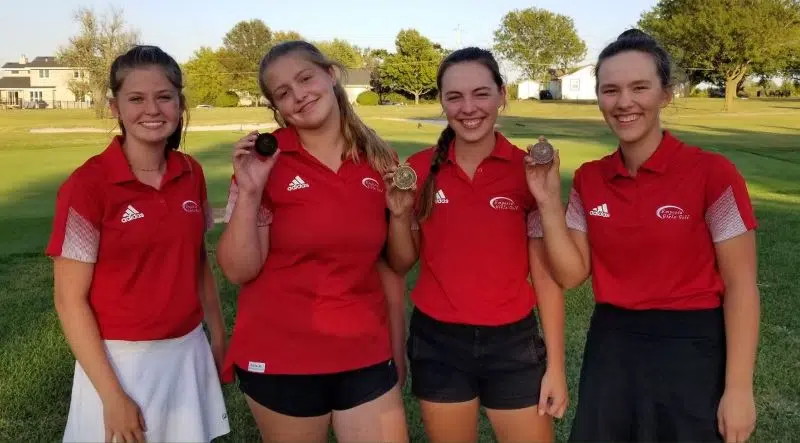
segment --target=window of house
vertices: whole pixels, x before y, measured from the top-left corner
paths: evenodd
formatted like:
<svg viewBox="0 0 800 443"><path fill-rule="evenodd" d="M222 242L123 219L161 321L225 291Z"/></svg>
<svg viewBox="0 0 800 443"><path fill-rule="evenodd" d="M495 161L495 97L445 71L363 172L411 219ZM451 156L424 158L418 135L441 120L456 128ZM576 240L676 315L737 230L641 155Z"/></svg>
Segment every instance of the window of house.
<svg viewBox="0 0 800 443"><path fill-rule="evenodd" d="M571 79L570 82L570 90L572 91L576 91L580 90L580 79Z"/></svg>
<svg viewBox="0 0 800 443"><path fill-rule="evenodd" d="M49 70L39 70L39 78L49 78Z"/></svg>
<svg viewBox="0 0 800 443"><path fill-rule="evenodd" d="M41 100L43 96L42 91L30 91L29 96L30 94L30 101L34 101Z"/></svg>
<svg viewBox="0 0 800 443"><path fill-rule="evenodd" d="M19 74L19 70L13 70L12 69L11 74Z"/></svg>

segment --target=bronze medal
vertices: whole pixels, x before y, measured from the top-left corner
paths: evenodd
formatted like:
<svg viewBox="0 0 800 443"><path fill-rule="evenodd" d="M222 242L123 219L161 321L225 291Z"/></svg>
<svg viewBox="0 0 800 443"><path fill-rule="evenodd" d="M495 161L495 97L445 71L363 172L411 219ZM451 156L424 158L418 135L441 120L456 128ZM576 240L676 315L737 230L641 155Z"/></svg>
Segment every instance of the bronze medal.
<svg viewBox="0 0 800 443"><path fill-rule="evenodd" d="M554 149L552 145L543 138L540 138L540 141L532 146L529 146L529 153L533 159L534 164L546 164L552 162L554 157Z"/></svg>
<svg viewBox="0 0 800 443"><path fill-rule="evenodd" d="M393 177L393 185L397 188L403 190L408 190L412 189L415 184L417 180L417 175L413 168L408 165L404 164L399 166L395 173Z"/></svg>

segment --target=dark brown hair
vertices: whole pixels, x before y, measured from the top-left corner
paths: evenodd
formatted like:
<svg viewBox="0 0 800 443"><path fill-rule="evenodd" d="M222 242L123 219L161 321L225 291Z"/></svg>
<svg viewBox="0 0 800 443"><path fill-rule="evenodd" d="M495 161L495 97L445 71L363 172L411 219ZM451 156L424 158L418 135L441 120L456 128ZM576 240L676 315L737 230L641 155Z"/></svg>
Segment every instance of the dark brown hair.
<svg viewBox="0 0 800 443"><path fill-rule="evenodd" d="M661 82L662 88L666 90L672 86L672 66L670 57L666 50L652 37L648 34L638 29L633 28L625 31L618 36L617 40L611 43L602 50L598 57L595 69L595 74L599 73L600 66L607 59L623 52L636 51L648 54L652 57L654 63ZM597 78L596 89L599 87L599 78Z"/></svg>
<svg viewBox="0 0 800 443"><path fill-rule="evenodd" d="M448 124L440 136L435 147L430 167L430 171L423 185L420 195L418 221L423 221L429 217L435 203L435 180L443 162L447 161L450 145L455 138L455 132ZM466 62L478 62L489 70L497 87L502 89L504 82L498 64L492 53L487 50L475 47L467 47L452 52L442 61L438 69L436 80L437 88L441 94L443 74L453 65Z"/></svg>
<svg viewBox="0 0 800 443"><path fill-rule="evenodd" d="M182 115L175 130L167 139L165 154L170 150L175 150L179 148L182 137L181 133L184 128L184 124L188 125L189 116L186 107L186 101L183 91L183 81L182 74L179 64L169 55L157 46L137 45L115 59L111 66L109 83L112 94L115 99L128 73L132 70L154 66L162 68L167 79L179 92L179 101ZM123 137L126 133L123 123L119 119L119 124Z"/></svg>
<svg viewBox="0 0 800 443"><path fill-rule="evenodd" d="M363 150L371 166L383 175L395 161L390 146L361 120L352 107L341 81L338 78L333 88L341 116L341 130L347 144L344 155L349 156L356 162L359 158L359 149ZM262 93L269 102L276 121L282 127L286 128L287 124L274 105L273 99L266 85L265 73L271 63L280 58L291 53L302 54L309 61L327 72L332 68L338 68L339 72L344 74L345 70L340 64L327 58L316 46L305 41L296 40L281 43L271 48L267 54L262 58L259 69L258 83Z"/></svg>

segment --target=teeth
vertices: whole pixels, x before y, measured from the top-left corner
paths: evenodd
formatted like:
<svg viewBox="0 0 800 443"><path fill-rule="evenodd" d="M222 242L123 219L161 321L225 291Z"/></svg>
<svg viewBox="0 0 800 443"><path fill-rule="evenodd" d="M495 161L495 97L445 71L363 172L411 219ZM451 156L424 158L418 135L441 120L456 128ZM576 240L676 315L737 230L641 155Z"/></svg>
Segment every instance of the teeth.
<svg viewBox="0 0 800 443"><path fill-rule="evenodd" d="M624 122L631 122L637 120L639 116L634 114L634 115L619 116L618 119L619 121Z"/></svg>
<svg viewBox="0 0 800 443"><path fill-rule="evenodd" d="M477 128L480 124L482 120L480 119L474 119L470 120L462 120L462 124L466 127L470 129L472 129Z"/></svg>
<svg viewBox="0 0 800 443"><path fill-rule="evenodd" d="M153 129L161 126L165 123L163 122L142 122L141 125L147 128Z"/></svg>

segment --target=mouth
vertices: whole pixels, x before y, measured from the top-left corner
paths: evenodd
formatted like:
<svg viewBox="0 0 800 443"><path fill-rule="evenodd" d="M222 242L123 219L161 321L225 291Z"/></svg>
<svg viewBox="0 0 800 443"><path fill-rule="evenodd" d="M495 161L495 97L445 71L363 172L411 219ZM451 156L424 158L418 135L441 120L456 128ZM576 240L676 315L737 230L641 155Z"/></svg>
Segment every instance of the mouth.
<svg viewBox="0 0 800 443"><path fill-rule="evenodd" d="M309 111L313 109L314 105L317 103L318 99L309 102L305 104L298 109L297 113L301 114Z"/></svg>
<svg viewBox="0 0 800 443"><path fill-rule="evenodd" d="M626 114L616 115L615 118L620 125L630 125L634 123L642 117L642 114Z"/></svg>
<svg viewBox="0 0 800 443"><path fill-rule="evenodd" d="M143 126L144 128L151 129L158 129L166 125L166 121L149 121L147 122L139 122L139 125Z"/></svg>
<svg viewBox="0 0 800 443"><path fill-rule="evenodd" d="M473 118L471 119L465 119L459 120L460 124L466 128L467 129L475 129L479 127L480 127L484 120L483 118Z"/></svg>

